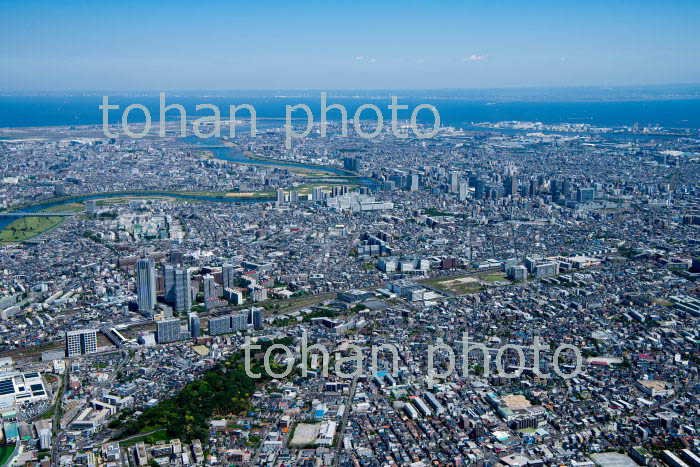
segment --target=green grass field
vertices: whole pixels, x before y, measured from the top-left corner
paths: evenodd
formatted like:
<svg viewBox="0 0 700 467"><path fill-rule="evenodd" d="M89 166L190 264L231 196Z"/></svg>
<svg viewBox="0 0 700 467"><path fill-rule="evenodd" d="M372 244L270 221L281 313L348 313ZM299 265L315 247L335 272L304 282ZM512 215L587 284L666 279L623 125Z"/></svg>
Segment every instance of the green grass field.
<svg viewBox="0 0 700 467"><path fill-rule="evenodd" d="M0 244L19 242L26 240L53 228L67 218L55 216L57 217L27 217L19 219L13 222L6 228L0 232ZM73 212L77 213L85 211L85 204L77 202L75 203L69 203L48 208L42 211L47 213L54 212Z"/></svg>
<svg viewBox="0 0 700 467"><path fill-rule="evenodd" d="M506 278L505 274L499 273L490 273L488 274L482 274L478 276L481 279L485 281L494 282L499 281L507 279Z"/></svg>
<svg viewBox="0 0 700 467"><path fill-rule="evenodd" d="M76 212L74 213L85 212L86 208L84 202L77 202L73 203L69 203L51 207L43 210L40 212Z"/></svg>
<svg viewBox="0 0 700 467"><path fill-rule="evenodd" d="M0 244L16 242L20 242L26 240L42 233L58 225L65 217L24 217L14 221L6 228L0 232Z"/></svg>
<svg viewBox="0 0 700 467"><path fill-rule="evenodd" d="M0 465L3 465L10 457L14 451L15 449L15 445L13 444L14 445L0 446Z"/></svg>

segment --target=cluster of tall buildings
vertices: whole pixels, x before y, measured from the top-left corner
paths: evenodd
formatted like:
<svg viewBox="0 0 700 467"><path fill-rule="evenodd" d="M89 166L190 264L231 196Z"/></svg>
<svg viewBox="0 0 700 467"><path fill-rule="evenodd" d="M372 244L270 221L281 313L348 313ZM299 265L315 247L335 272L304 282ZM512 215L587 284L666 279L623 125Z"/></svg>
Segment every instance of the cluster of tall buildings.
<svg viewBox="0 0 700 467"><path fill-rule="evenodd" d="M191 309L192 303L192 297L190 276L187 268L177 265L172 265L168 264L163 267L165 298L166 303L171 304L178 313L187 312ZM156 304L156 291L157 285L156 281L155 266L153 259L147 258L138 261L136 270L137 274L137 302L139 311L146 315L152 315Z"/></svg>
<svg viewBox="0 0 700 467"><path fill-rule="evenodd" d="M163 344L175 342L182 340L189 336L182 331L180 320L179 318L169 318L157 321L156 335L156 339L159 344ZM193 312L187 314L187 330L190 337L195 339L201 336L201 325L199 316Z"/></svg>
<svg viewBox="0 0 700 467"><path fill-rule="evenodd" d="M420 188L420 175L417 173L409 173L408 171L395 169L389 177L384 182L384 190L388 191L392 191L396 189L406 189L412 192L417 192Z"/></svg>
<svg viewBox="0 0 700 467"><path fill-rule="evenodd" d="M209 334L213 336L248 330L248 328L259 329L263 329L263 320L262 309L254 307L246 311L236 314L230 313L221 315L211 316L208 321ZM156 341L160 344L165 344L180 341L188 337L195 338L201 337L201 326L200 319L197 313L192 312L187 314L187 333L184 333L179 318L168 318L157 321L156 326Z"/></svg>
<svg viewBox="0 0 700 467"><path fill-rule="evenodd" d="M286 202L293 203L298 203L300 199L298 191L292 190L287 193L283 188L278 188L276 191L276 202L277 206L283 206Z"/></svg>
<svg viewBox="0 0 700 467"><path fill-rule="evenodd" d="M171 265L164 265L164 280L165 302L173 306L175 311L179 313L188 312L192 306L192 302L191 281L188 269L186 267Z"/></svg>
<svg viewBox="0 0 700 467"><path fill-rule="evenodd" d="M354 157L346 157L344 158L343 159L343 165L345 170L349 170L355 172L359 172L360 168L360 161L358 158Z"/></svg>
<svg viewBox="0 0 700 467"><path fill-rule="evenodd" d="M463 176L459 171L453 171L446 174L446 185L443 185L443 189L448 192L457 195L460 201L468 200L471 187L474 200L495 199L501 196L510 197L516 196L527 197L534 197L541 193L548 193L551 197L553 202L568 201L574 201L578 203L591 203L595 200L596 188L585 186L575 187L573 180L553 178L546 180L544 176L521 180L514 170L508 170L503 178L489 179L481 174L473 173ZM502 190L497 186L502 183Z"/></svg>
<svg viewBox="0 0 700 467"><path fill-rule="evenodd" d="M247 313L233 314L228 314L216 316L209 319L209 332L212 336L217 335L228 334L234 332L247 330L249 326L255 329L262 329L263 325L263 318L261 309L253 307L248 310Z"/></svg>

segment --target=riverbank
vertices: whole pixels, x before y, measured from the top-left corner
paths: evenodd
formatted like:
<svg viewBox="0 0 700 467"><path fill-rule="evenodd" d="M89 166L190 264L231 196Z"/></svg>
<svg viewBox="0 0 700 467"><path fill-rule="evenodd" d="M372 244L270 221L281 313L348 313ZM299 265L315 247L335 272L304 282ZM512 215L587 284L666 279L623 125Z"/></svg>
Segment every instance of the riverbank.
<svg viewBox="0 0 700 467"><path fill-rule="evenodd" d="M224 139L220 141L215 139L208 139L203 142L187 139L185 142L194 143L192 147L208 159L216 159L235 163L255 165L286 169L304 176L334 178L340 183L352 182L365 186L377 186L377 182L371 179L362 176L355 172L343 168L323 165L307 162L298 162L280 159L267 158L240 147L237 143Z"/></svg>
<svg viewBox="0 0 700 467"><path fill-rule="evenodd" d="M276 200L276 193L270 190L253 192L191 192L135 190L97 193L69 196L15 206L3 212L21 211L28 213L69 212L79 213L84 210L83 202L90 200L101 201L100 204L107 203L111 204L128 202L133 200L144 199L182 200L188 202L228 202L237 203L270 202ZM24 241L51 230L58 226L66 217L27 216L19 219L8 218L4 219L0 218L0 245ZM302 197L311 193L314 188L320 188L325 191L330 191L333 182L303 184L285 191L297 191ZM350 188L355 188L359 185L350 183Z"/></svg>

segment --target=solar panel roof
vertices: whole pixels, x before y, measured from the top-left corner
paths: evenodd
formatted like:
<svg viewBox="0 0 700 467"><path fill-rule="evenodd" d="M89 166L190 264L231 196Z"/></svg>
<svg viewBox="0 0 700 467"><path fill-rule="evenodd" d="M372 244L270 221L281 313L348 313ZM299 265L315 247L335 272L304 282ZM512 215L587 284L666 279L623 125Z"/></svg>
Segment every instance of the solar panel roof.
<svg viewBox="0 0 700 467"><path fill-rule="evenodd" d="M13 384L12 380L9 379L7 380L0 381L0 396L11 394L15 392L14 384Z"/></svg>

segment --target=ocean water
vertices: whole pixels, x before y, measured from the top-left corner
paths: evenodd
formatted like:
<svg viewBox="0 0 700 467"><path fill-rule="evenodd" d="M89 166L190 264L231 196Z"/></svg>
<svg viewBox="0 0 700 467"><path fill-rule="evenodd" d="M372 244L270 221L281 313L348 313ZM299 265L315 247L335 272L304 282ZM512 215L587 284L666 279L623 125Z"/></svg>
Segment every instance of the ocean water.
<svg viewBox="0 0 700 467"><path fill-rule="evenodd" d="M700 128L700 98L659 99L572 101L555 100L551 101L503 100L476 99L468 97L422 96L410 95L403 98L401 92L396 92L400 104L408 105L410 109L399 111L399 119L408 119L412 110L419 104L431 104L437 108L443 126L467 127L474 122L525 121L539 121L545 123L585 123L595 126L630 126L637 122L640 126L657 125L669 128ZM97 125L102 123L102 112L98 107L102 102L102 95L54 95L32 96L10 95L0 96L0 128L58 126ZM196 104L214 104L221 110L221 119L228 119L229 105L249 104L255 107L258 120L274 119L267 123L284 122L286 105L305 104L311 108L315 121L320 120L320 93L314 97L310 94L297 97L253 96L167 96L166 104L183 104L189 119L212 115L208 110L195 111ZM148 108L153 121L159 120L159 99L157 93L134 96L117 95L111 96L110 104L120 105L119 110L110 111L110 124L119 122L124 108L131 104L140 104ZM390 94L382 96L370 95L362 97L328 97L327 104L345 105L350 119L361 104L374 104L382 110L385 122L390 120L391 113L387 106L391 103ZM418 122L432 124L433 116L430 111L424 110L418 114ZM141 111L135 110L129 114L129 122L139 122L145 119ZM331 110L327 115L328 120L340 120L340 112ZM366 109L362 114L364 119L377 120L373 112ZM167 120L180 118L178 112L172 111L165 115ZM304 112L295 112L292 117L305 118ZM247 111L240 111L240 117L247 118Z"/></svg>

